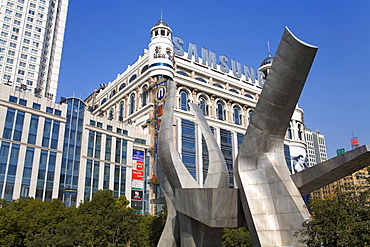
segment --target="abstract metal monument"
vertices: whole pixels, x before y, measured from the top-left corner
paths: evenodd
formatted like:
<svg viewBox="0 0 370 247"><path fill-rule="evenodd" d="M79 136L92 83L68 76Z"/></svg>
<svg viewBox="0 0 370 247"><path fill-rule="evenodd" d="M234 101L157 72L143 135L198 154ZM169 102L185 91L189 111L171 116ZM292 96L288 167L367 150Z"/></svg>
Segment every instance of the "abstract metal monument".
<svg viewBox="0 0 370 247"><path fill-rule="evenodd" d="M296 174L291 175L286 165L283 147L284 137L292 115L295 108L317 51L317 47L306 44L293 36L288 29L285 29L269 74L255 109L252 120L248 127L237 158L235 162L235 176L238 189L228 189L228 172L223 156L201 111L197 105L190 104L196 120L205 139L209 154L209 168L203 188L197 183L184 166L174 144L173 125L174 102L176 86L172 80L167 82L168 92L160 129L158 145L159 160L156 166L156 173L166 200L168 211L167 221L158 246L179 246L183 247L194 246L221 246L223 227L239 227L246 223L252 236L253 246L303 246L293 234L301 228L302 222L310 218L309 212L305 209L301 191L306 194L317 188L313 184L318 180L321 187L338 179L338 174L334 176L326 175L335 167L339 172L339 178L350 174L349 166L353 163L370 159L369 147L351 155L333 162L324 162L325 170L320 170L321 164ZM324 172L318 176L316 171L309 173L312 168ZM365 165L361 164L355 167L359 169ZM339 169L342 165L347 168Z"/></svg>

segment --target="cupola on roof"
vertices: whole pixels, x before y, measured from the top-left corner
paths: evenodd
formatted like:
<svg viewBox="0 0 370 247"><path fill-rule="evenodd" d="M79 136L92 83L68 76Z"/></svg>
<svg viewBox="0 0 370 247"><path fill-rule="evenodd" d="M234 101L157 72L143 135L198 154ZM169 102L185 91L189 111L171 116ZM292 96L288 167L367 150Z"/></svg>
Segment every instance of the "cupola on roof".
<svg viewBox="0 0 370 247"><path fill-rule="evenodd" d="M274 57L273 56L269 56L267 57L261 61L260 66L261 67L265 65L272 64Z"/></svg>
<svg viewBox="0 0 370 247"><path fill-rule="evenodd" d="M154 24L154 27L162 25L169 27L168 23L167 23L162 20L158 21L158 22Z"/></svg>

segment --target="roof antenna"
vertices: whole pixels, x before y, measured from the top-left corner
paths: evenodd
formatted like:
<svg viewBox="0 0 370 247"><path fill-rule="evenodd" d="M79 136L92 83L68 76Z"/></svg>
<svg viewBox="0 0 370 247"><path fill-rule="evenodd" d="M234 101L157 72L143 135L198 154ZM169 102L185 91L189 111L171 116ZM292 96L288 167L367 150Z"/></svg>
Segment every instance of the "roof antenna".
<svg viewBox="0 0 370 247"><path fill-rule="evenodd" d="M162 16L163 12L162 10L161 12L160 19L161 23L163 20Z"/></svg>
<svg viewBox="0 0 370 247"><path fill-rule="evenodd" d="M270 44L269 40L268 42L267 40L268 50L268 57L271 57Z"/></svg>

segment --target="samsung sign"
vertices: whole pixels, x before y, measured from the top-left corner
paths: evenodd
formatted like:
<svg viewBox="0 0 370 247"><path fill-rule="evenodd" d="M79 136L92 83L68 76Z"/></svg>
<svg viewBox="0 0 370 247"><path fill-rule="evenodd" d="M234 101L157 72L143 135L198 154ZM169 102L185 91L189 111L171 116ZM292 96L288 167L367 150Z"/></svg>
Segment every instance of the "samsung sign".
<svg viewBox="0 0 370 247"><path fill-rule="evenodd" d="M216 53L205 48L201 47L201 57L199 57L198 52L197 45L193 43L189 42L186 59L193 60L199 64L199 58L201 58L202 62L201 64L216 70L220 69L223 73L228 74L231 70L233 74L236 78L242 78L254 84L258 83L262 87L265 80L262 72L258 71L257 70L255 74L254 68L244 65L242 71L242 67L241 63L232 59L230 60L227 56L223 55L219 55L217 60ZM173 37L174 51L176 55L184 57L185 53L184 45L184 41L181 37L175 36ZM256 81L256 77L258 78Z"/></svg>

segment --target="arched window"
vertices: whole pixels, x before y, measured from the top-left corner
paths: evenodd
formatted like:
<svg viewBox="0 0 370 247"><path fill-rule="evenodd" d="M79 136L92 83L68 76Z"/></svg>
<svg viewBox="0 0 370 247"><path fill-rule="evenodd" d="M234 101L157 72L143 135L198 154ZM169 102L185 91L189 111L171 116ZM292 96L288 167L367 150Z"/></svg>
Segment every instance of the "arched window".
<svg viewBox="0 0 370 247"><path fill-rule="evenodd" d="M186 92L182 91L180 93L180 109L186 111L188 111L188 96Z"/></svg>
<svg viewBox="0 0 370 247"><path fill-rule="evenodd" d="M129 114L133 114L135 111L135 94L131 94L130 99Z"/></svg>
<svg viewBox="0 0 370 247"><path fill-rule="evenodd" d="M106 101L108 99L104 98L101 102L101 105L103 105Z"/></svg>
<svg viewBox="0 0 370 247"><path fill-rule="evenodd" d="M141 73L142 74L143 73L149 68L148 65L146 65L142 68Z"/></svg>
<svg viewBox="0 0 370 247"><path fill-rule="evenodd" d="M290 124L288 127L287 133L287 137L288 139L292 139L292 135L291 126Z"/></svg>
<svg viewBox="0 0 370 247"><path fill-rule="evenodd" d="M122 121L123 121L124 115L124 103L122 100L119 105L119 119L117 120Z"/></svg>
<svg viewBox="0 0 370 247"><path fill-rule="evenodd" d="M212 85L214 86L224 89L222 85L216 83L214 84Z"/></svg>
<svg viewBox="0 0 370 247"><path fill-rule="evenodd" d="M303 140L303 136L302 125L300 124L298 124L298 136L299 140Z"/></svg>
<svg viewBox="0 0 370 247"><path fill-rule="evenodd" d="M109 111L108 118L109 120L113 120L114 116L114 110L112 107Z"/></svg>
<svg viewBox="0 0 370 247"><path fill-rule="evenodd" d="M187 75L186 73L182 71L178 71L177 73L184 76L188 77L188 73Z"/></svg>
<svg viewBox="0 0 370 247"><path fill-rule="evenodd" d="M254 97L249 94L245 94L244 96L248 98L254 99Z"/></svg>
<svg viewBox="0 0 370 247"><path fill-rule="evenodd" d="M111 91L109 98L112 98L115 94L116 93L115 89Z"/></svg>
<svg viewBox="0 0 370 247"><path fill-rule="evenodd" d="M228 90L234 93L239 94L239 92L238 91L234 89L232 89Z"/></svg>
<svg viewBox="0 0 370 247"><path fill-rule="evenodd" d="M253 114L253 112L251 109L248 114L248 118L249 124L252 120Z"/></svg>
<svg viewBox="0 0 370 247"><path fill-rule="evenodd" d="M238 107L234 107L233 118L234 124L241 125L242 121L242 115L240 113L240 109Z"/></svg>
<svg viewBox="0 0 370 247"><path fill-rule="evenodd" d="M126 84L124 83L122 83L119 88L119 92L120 91L124 88L125 88Z"/></svg>
<svg viewBox="0 0 370 247"><path fill-rule="evenodd" d="M205 97L201 96L199 99L199 106L202 111L202 112L204 116L208 116L208 108L207 101Z"/></svg>
<svg viewBox="0 0 370 247"><path fill-rule="evenodd" d="M146 104L147 106L148 96L148 89L147 85L144 85L142 89L142 98L141 103L142 101L142 106L143 108Z"/></svg>
<svg viewBox="0 0 370 247"><path fill-rule="evenodd" d="M129 80L129 84L130 83L137 78L137 75L135 74L131 76Z"/></svg>
<svg viewBox="0 0 370 247"><path fill-rule="evenodd" d="M207 83L206 80L202 79L204 78L198 77L194 79L196 79L197 80L204 83Z"/></svg>
<svg viewBox="0 0 370 247"><path fill-rule="evenodd" d="M217 105L217 119L221 120L225 120L225 115L224 104L220 102L218 102Z"/></svg>

